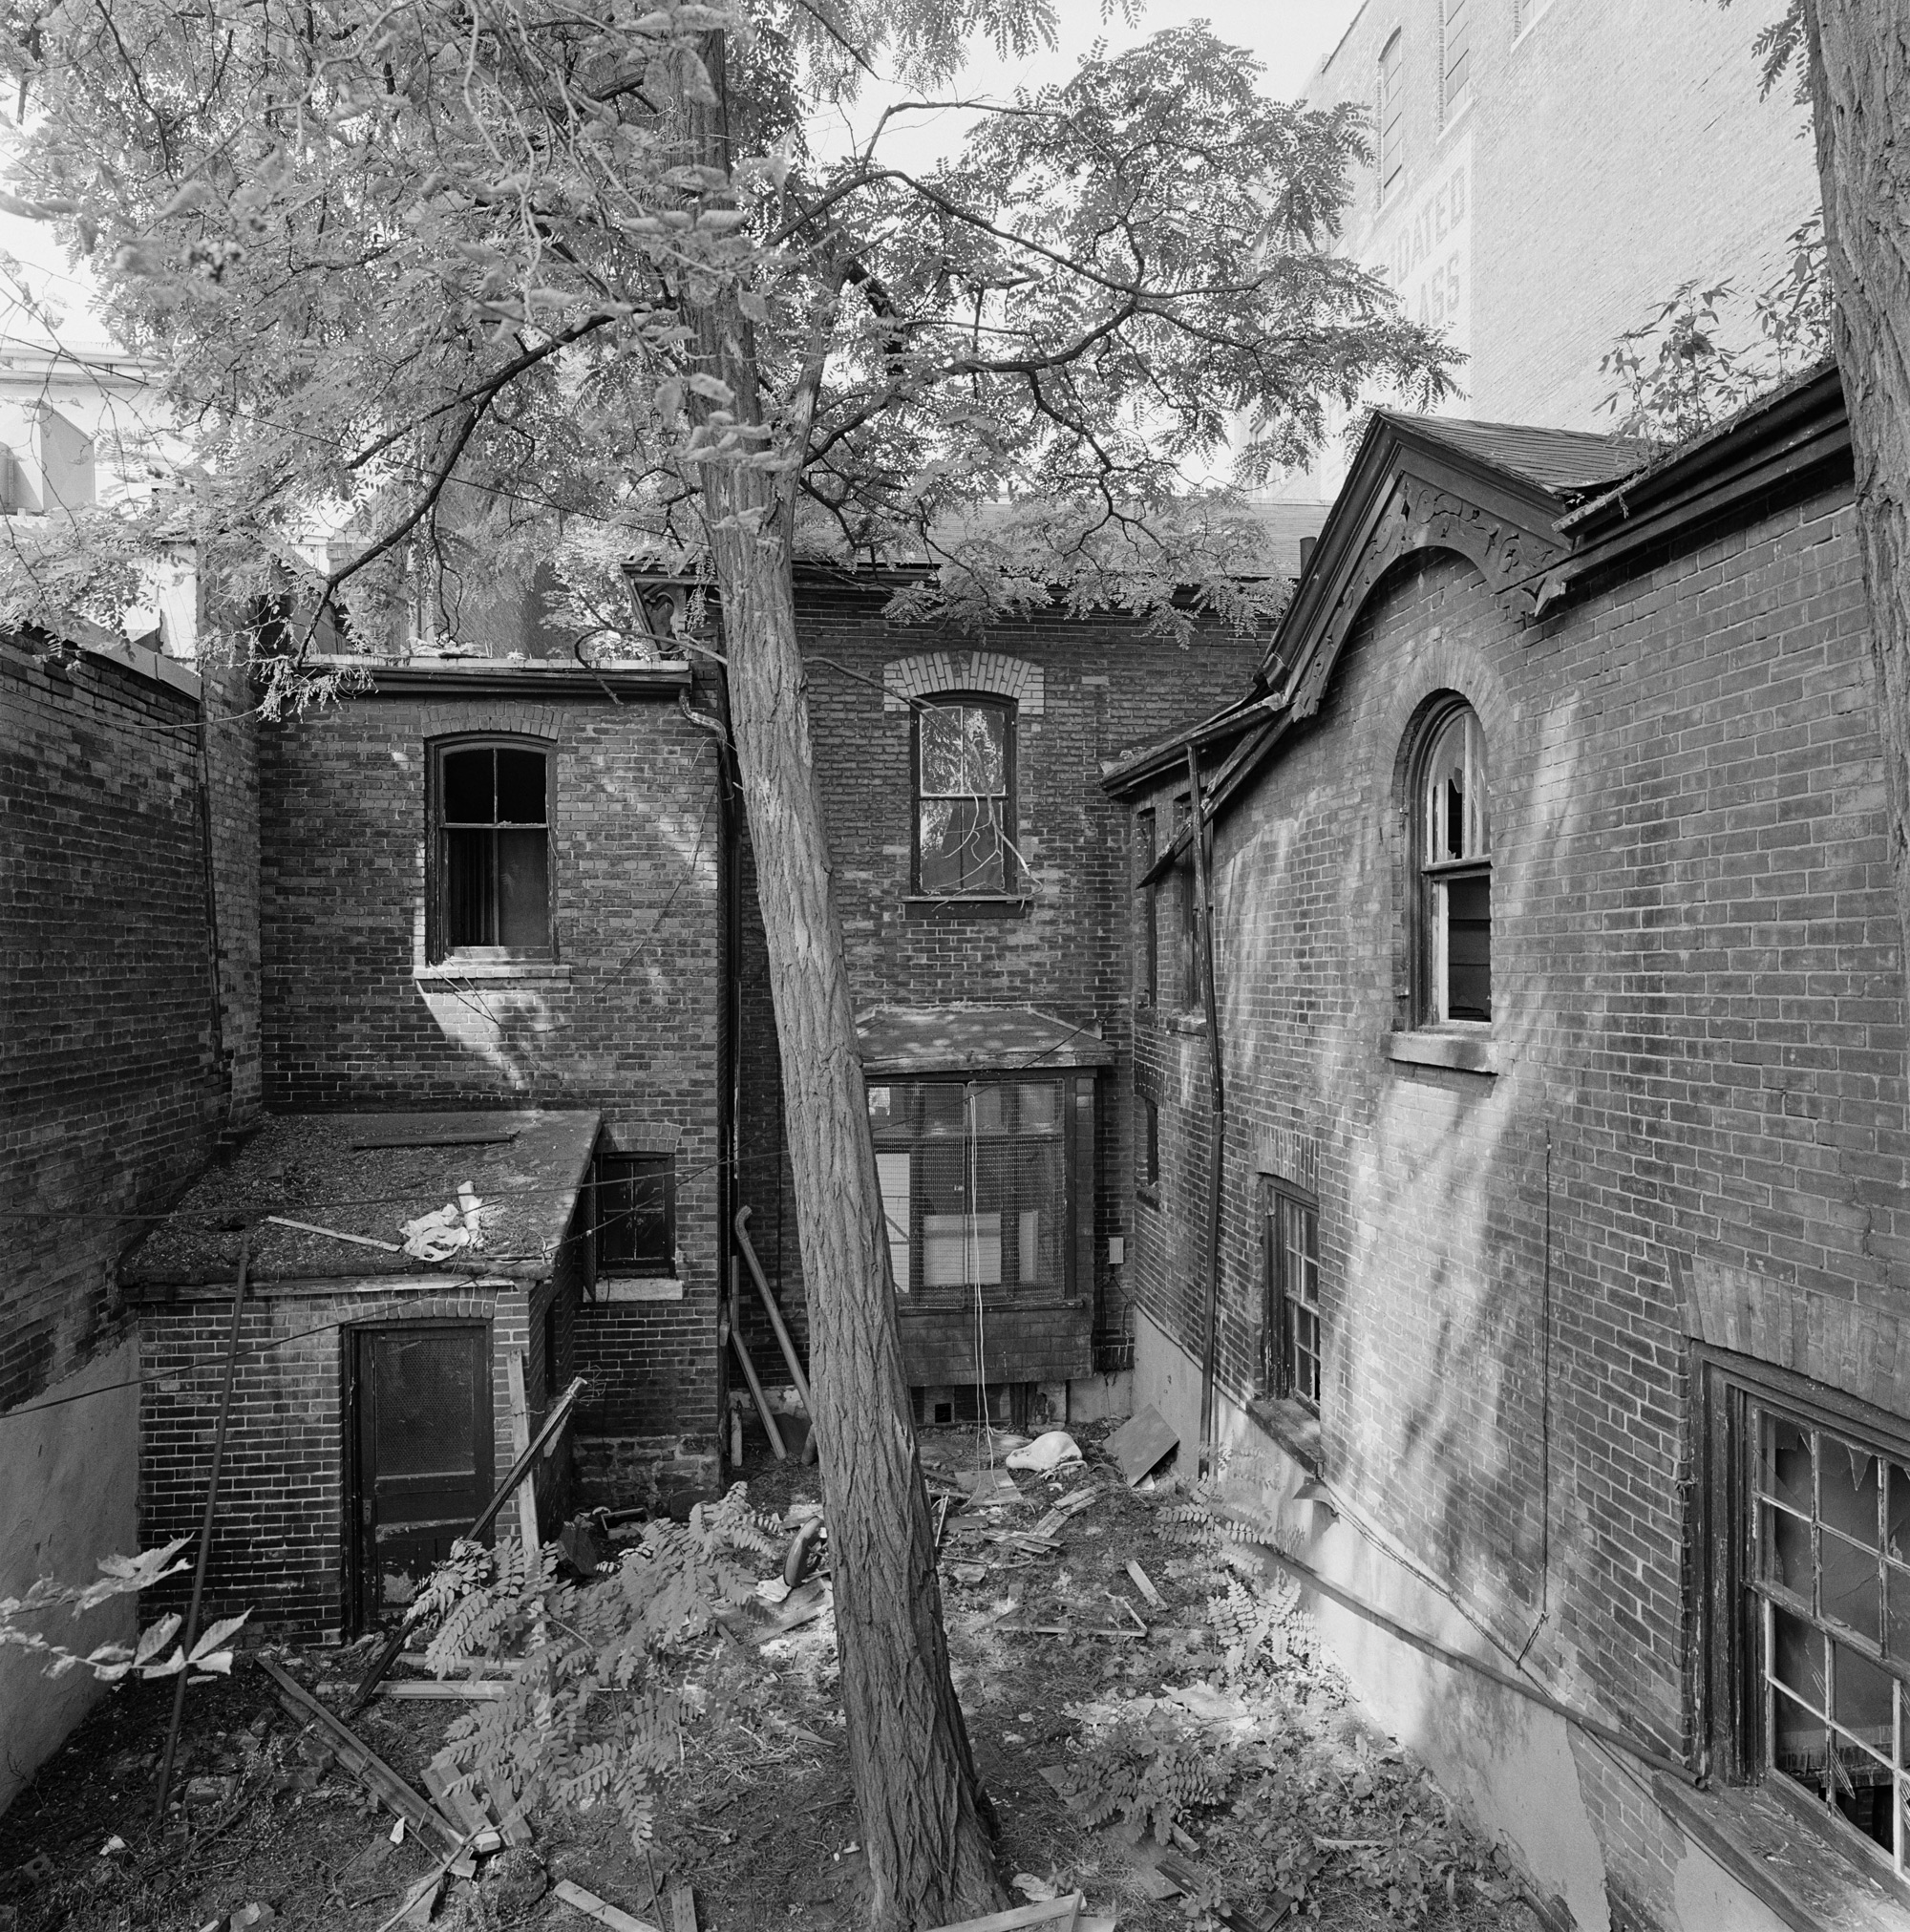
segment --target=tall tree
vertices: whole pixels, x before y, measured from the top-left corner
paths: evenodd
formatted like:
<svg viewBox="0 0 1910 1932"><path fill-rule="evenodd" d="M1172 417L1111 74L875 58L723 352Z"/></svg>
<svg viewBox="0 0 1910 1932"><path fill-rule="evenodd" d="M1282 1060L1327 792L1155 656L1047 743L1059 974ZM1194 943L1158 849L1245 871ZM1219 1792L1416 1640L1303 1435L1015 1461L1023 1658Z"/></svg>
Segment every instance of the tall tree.
<svg viewBox="0 0 1910 1932"><path fill-rule="evenodd" d="M1204 474L1225 456L1247 484L1315 447L1325 406L1385 386L1438 393L1447 357L1333 242L1361 137L1352 112L1311 113L1261 98L1255 63L1197 27L1089 61L1071 82L984 110L959 153L925 170L892 159L895 131L940 104L975 33L1028 53L1050 29L1050 10L1019 0L751 0L732 6L580 0L24 0L11 48L36 117L20 151L17 203L63 223L104 280L117 327L158 363L192 450L142 534L191 535L229 594L290 597L292 643L269 670L295 690L301 650L340 603L372 634L414 584L540 555L559 521L603 558L657 546L709 577L720 599L735 740L761 887L812 1332L816 1419L832 1516L843 1702L879 1924L938 1925L997 1903L987 1809L948 1678L929 1514L918 1465L796 635L791 562L799 549L936 559L940 578L901 601L899 615L978 620L1021 607L1120 605L1182 635L1200 610L1251 625L1279 594L1259 522ZM14 556L14 613L86 590L85 562ZM805 136L879 78L892 98L865 136L824 156ZM352 554L314 571L307 533L319 505L350 516Z"/></svg>
<svg viewBox="0 0 1910 1932"><path fill-rule="evenodd" d="M1888 800L1893 823L1892 859L1907 969L1910 966L1910 17L1900 0L1793 0L1757 38L1767 91L1796 66L1800 95L1812 106L1828 265L1836 305L1835 343L1851 425L1856 478L1856 516L1880 704Z"/></svg>

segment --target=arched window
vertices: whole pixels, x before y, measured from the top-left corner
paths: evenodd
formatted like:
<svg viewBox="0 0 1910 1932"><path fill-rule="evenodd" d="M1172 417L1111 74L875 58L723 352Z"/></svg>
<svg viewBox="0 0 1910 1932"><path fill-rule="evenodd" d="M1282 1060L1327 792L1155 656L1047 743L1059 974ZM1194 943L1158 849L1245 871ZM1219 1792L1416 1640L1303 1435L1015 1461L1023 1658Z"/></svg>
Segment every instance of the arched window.
<svg viewBox="0 0 1910 1932"><path fill-rule="evenodd" d="M950 897L1006 895L1018 881L1009 848L1015 834L1013 788L1013 704L966 695L920 702L916 710L916 890L922 894Z"/></svg>
<svg viewBox="0 0 1910 1932"><path fill-rule="evenodd" d="M553 957L547 752L537 745L501 740L463 740L435 746L433 787L435 957Z"/></svg>
<svg viewBox="0 0 1910 1932"><path fill-rule="evenodd" d="M1434 716L1420 761L1415 809L1419 909L1417 1015L1420 1025L1490 1021L1492 1014L1491 843L1487 756L1483 732L1475 712L1459 703Z"/></svg>

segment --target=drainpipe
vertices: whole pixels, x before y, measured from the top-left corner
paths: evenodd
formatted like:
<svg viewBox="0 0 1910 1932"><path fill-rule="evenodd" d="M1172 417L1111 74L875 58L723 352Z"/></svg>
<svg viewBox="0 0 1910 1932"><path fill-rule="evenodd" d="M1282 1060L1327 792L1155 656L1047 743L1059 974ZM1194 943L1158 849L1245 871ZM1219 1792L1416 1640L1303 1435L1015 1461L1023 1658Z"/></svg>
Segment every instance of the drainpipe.
<svg viewBox="0 0 1910 1932"><path fill-rule="evenodd" d="M1199 905L1199 960L1209 1054L1209 1161L1199 1433L1199 1473L1204 1476L1212 1473L1214 1442L1214 1402L1217 1358L1218 1302L1225 1114L1215 981L1210 836L1205 822L1197 749L1190 743L1187 752L1192 834Z"/></svg>

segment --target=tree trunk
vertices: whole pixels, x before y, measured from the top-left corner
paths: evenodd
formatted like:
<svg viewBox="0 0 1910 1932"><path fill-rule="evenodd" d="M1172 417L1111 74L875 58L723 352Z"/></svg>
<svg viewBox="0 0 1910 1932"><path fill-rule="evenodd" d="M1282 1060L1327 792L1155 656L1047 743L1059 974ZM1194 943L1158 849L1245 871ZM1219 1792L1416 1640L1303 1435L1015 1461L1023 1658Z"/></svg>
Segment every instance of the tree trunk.
<svg viewBox="0 0 1910 1932"><path fill-rule="evenodd" d="M976 1775L964 1716L950 1684L932 1522L917 1451L841 932L836 907L795 622L789 472L718 458L702 469L705 515L721 603L732 718L765 932L809 1313L814 1418L827 1497L839 1667L853 1780L873 1885L873 1921L886 1932L939 1926L998 1909L1005 1901L988 1845L996 1821ZM692 311L698 368L727 382L750 449L766 448L753 334L732 295L723 295ZM724 109L691 104L689 117L698 159L728 170ZM721 36L713 36L705 63L720 93L724 85Z"/></svg>
<svg viewBox="0 0 1910 1932"><path fill-rule="evenodd" d="M1804 15L1828 257L1837 308L1836 347L1853 435L1857 536L1871 623L1891 826L1891 856L1907 966L1910 970L1910 24L1900 0L1804 0Z"/></svg>

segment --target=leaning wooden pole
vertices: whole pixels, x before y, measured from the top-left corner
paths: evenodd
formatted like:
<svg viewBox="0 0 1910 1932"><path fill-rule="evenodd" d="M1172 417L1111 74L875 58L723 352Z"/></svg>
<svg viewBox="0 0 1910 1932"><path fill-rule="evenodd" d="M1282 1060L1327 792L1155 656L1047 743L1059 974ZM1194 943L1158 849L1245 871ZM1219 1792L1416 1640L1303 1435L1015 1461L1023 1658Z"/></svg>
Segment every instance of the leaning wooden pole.
<svg viewBox="0 0 1910 1932"><path fill-rule="evenodd" d="M187 1614L180 1640L180 1656L189 1659L197 1638L216 1509L216 1504L232 1402L248 1266L250 1227L242 1232L222 1392L202 1520L194 1578ZM174 1769L189 1669L181 1667L175 1680L175 1696L160 1766L153 1821L156 1829L163 1823Z"/></svg>
<svg viewBox="0 0 1910 1932"><path fill-rule="evenodd" d="M1192 840L1199 902L1199 965L1208 1043L1209 1072L1209 1160L1204 1286L1199 1459L1201 1475L1211 1473L1214 1445L1214 1404L1217 1365L1219 1278L1225 1128L1224 1093L1215 980L1212 879L1198 753L1191 743L1187 749Z"/></svg>

